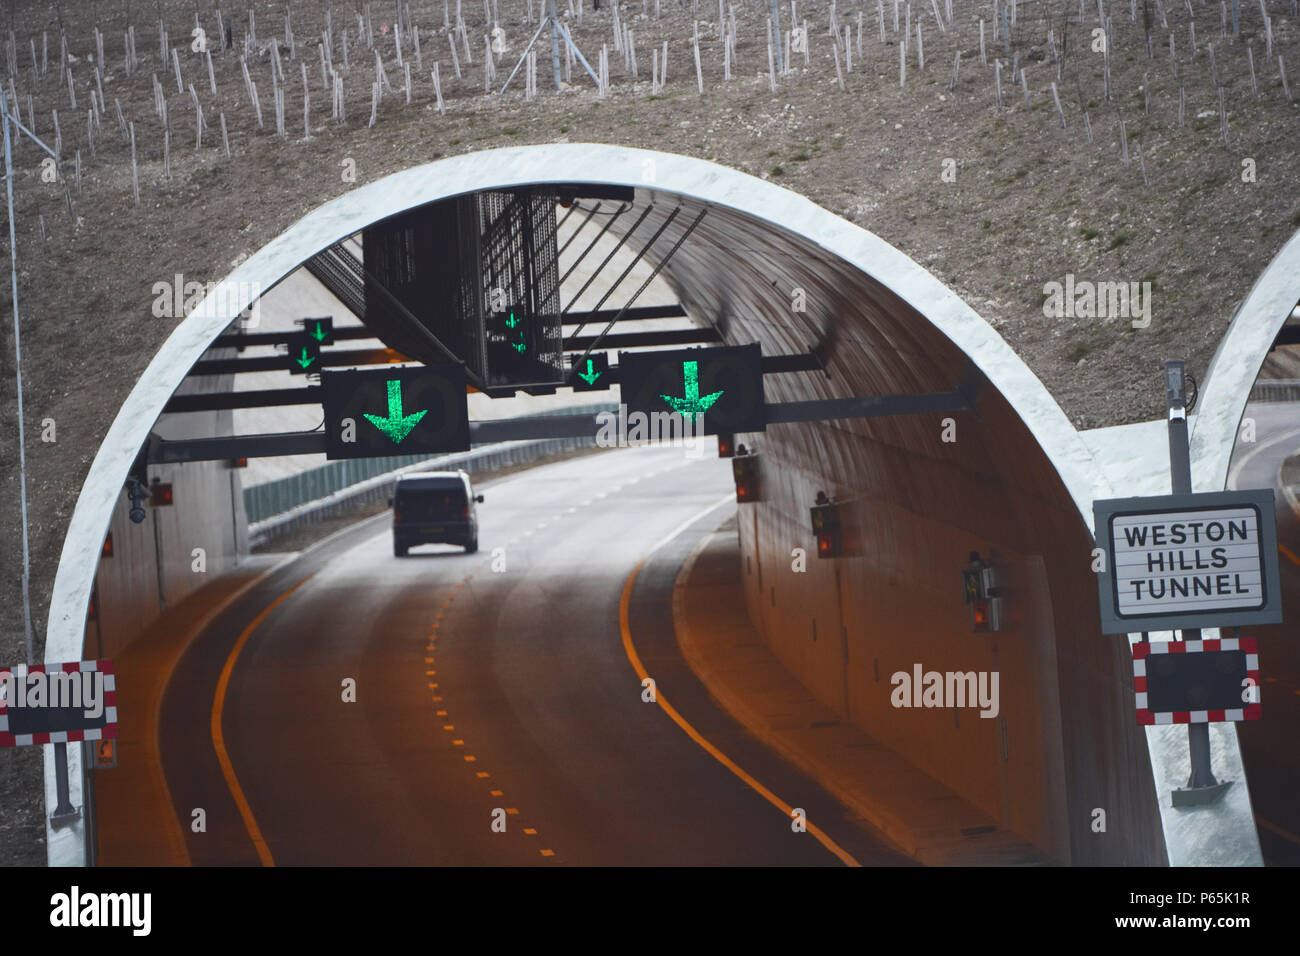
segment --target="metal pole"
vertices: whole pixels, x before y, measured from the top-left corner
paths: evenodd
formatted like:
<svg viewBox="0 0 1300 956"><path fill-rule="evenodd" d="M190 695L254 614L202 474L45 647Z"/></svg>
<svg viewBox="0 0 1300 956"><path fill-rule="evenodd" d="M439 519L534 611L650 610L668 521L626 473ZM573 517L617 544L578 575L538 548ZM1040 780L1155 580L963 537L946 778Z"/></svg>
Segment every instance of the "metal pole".
<svg viewBox="0 0 1300 956"><path fill-rule="evenodd" d="M1168 421L1168 434L1172 493L1177 494L1190 494L1192 490L1186 402L1185 364L1183 360L1172 360L1164 362ZM1215 787L1218 783L1212 772L1210 758L1209 723L1189 723L1188 728L1191 774L1187 785L1188 789ZM1184 628L1183 640L1201 640L1201 628Z"/></svg>
<svg viewBox="0 0 1300 956"><path fill-rule="evenodd" d="M558 22L555 0L549 0L548 9L548 16L551 26L551 38L554 84L557 92L561 91L561 72L559 50L559 38L557 26Z"/></svg>
<svg viewBox="0 0 1300 956"><path fill-rule="evenodd" d="M0 113L3 113L5 167L11 255L11 293L13 308L16 388L17 392L17 425L20 474L20 509L22 552L22 592L27 662L34 664L34 636L31 617L30 596L30 559L27 508L27 489L25 459L25 434L16 253L15 213L13 195L13 183L12 148L10 132L10 116L8 98L0 87Z"/></svg>
<svg viewBox="0 0 1300 956"><path fill-rule="evenodd" d="M56 806L51 815L51 823L58 824L78 817L78 810L70 803L68 764L66 743L54 743L54 753L56 792Z"/></svg>
<svg viewBox="0 0 1300 956"><path fill-rule="evenodd" d="M773 45L775 49L777 68L778 74L784 74L783 49L780 14L780 0L771 0L771 13L773 25Z"/></svg>

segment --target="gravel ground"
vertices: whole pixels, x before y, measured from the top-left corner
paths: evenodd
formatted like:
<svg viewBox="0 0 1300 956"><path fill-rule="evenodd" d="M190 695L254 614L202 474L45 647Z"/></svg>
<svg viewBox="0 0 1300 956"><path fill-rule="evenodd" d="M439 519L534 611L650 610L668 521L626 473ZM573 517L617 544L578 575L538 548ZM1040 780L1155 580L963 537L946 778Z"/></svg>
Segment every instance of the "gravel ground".
<svg viewBox="0 0 1300 956"><path fill-rule="evenodd" d="M735 79L725 82L717 7L703 4L624 4L623 18L636 37L638 81L612 45L612 10L587 11L573 35L590 60L608 43L612 94L602 100L576 71L571 89L525 101L520 79L505 96L483 96L483 7L464 4L472 60L456 80L439 2L409 3L421 36L423 70L413 72L412 103L404 105L388 1L372 4L372 28L395 94L385 94L374 128L367 129L375 54L357 41L356 3L333 3L335 67L342 67L342 29L350 29L345 124L332 121L317 54L326 3L255 2L259 47L249 60L266 126L259 130L235 52L213 54L217 95L212 95L203 58L188 49L195 14L216 35L213 0L11 2L8 26L17 41L17 102L39 136L53 141L53 109L60 115L62 170L74 207L70 218L63 183L44 181L37 147L19 145L14 180L31 534L33 617L39 643L65 528L86 470L116 410L174 321L152 315L153 284L182 272L187 280L213 281L310 210L354 186L343 175L351 159L357 185L438 157L501 146L549 142L600 142L648 147L705 158L781 183L897 245L965 297L1030 364L1079 427L1119 424L1159 414L1159 360L1178 354L1199 374L1254 279L1300 223L1300 105L1285 96L1276 56L1287 57L1295 96L1300 64L1290 0L1267 0L1275 46L1270 60L1258 5L1243 2L1241 42L1221 39L1218 6L1197 0L1167 6L1168 31L1152 8L1154 59L1146 58L1142 10L1112 0L1111 101L1104 95L1103 56L1092 49L1097 8L1043 0L1020 3L1011 42L1032 95L1028 109L989 27L989 66L979 64L979 18L991 19L990 5L954 0L954 23L940 33L928 3L913 4L923 23L924 68L912 39L904 88L888 2L889 40L880 42L875 3L847 0L836 15L854 28L852 68L840 89L832 56L828 0L798 3L809 24L810 57L768 89L764 3L738 3ZM0 643L8 661L25 657L21 606L14 347L6 331L0 378L0 462L9 494L0 510ZM1154 292L1152 325L1043 317L1044 283L1070 275L1095 281L1150 281ZM40 862L39 753L27 748L0 754L0 854L6 862ZM292 11L297 59L284 47L287 137L275 135L270 39L283 34L285 7ZM195 110L160 57L156 22L161 13L209 125L195 150ZM500 59L497 88L534 29L524 23L525 0L497 0L510 51ZM95 23L105 35L104 115L92 158L86 120L91 101ZM117 130L114 99L135 126L140 205L132 203L131 145ZM156 73L167 102L173 139L168 171L150 76ZM1062 130L1049 85L1058 74L1047 45L1047 30L1067 50L1059 92L1066 125ZM652 94L650 50L669 41L667 87ZM242 49L250 3L228 0L222 9ZM76 110L57 65L60 22L69 40ZM123 36L134 25L139 66L131 77L123 70ZM689 41L697 22L705 94L697 92ZM311 139L303 139L301 62L311 89ZM30 40L41 56L42 31L49 31L49 71L32 73ZM435 108L429 71L438 59L447 113ZM1224 146L1216 79L1226 97L1229 146ZM994 54L1002 60L1003 107L995 104ZM232 157L224 157L218 118L227 119ZM958 87L949 89L955 53L962 53ZM1246 44L1254 51L1257 93L1252 92ZM1168 33L1176 35L1177 80L1169 56ZM40 440L47 419L56 427L56 442ZM81 152L80 190L75 185L75 151ZM1121 120L1131 158L1122 162ZM1198 26L1194 56L1189 24Z"/></svg>

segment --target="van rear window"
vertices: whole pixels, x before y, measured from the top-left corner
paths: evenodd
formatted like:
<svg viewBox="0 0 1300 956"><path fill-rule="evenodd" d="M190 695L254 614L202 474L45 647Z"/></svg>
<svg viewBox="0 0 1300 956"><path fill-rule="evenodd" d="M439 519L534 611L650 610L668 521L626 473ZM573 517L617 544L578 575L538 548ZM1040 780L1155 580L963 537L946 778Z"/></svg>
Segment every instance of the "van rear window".
<svg viewBox="0 0 1300 956"><path fill-rule="evenodd" d="M468 504L463 488L425 489L399 489L395 499L395 505L404 520L408 517L417 520L447 516L459 515Z"/></svg>

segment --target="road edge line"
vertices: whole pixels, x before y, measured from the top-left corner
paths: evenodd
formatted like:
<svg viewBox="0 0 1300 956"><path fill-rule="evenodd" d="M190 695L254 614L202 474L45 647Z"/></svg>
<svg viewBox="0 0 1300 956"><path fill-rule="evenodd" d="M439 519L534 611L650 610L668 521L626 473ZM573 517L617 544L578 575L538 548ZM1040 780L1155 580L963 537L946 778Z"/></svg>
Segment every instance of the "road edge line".
<svg viewBox="0 0 1300 956"><path fill-rule="evenodd" d="M161 741L162 705L177 665L198 637L222 614L254 588L280 569L296 559L297 554L290 554L251 579L233 592L211 609L191 627L183 643L182 649L174 657L160 683L160 689L153 706L153 725L154 743L158 758L156 771L162 785L163 794L171 811L169 822L174 823L174 829L166 826L168 839L173 851L178 852L179 860L173 865L190 866L192 862L184 834L184 829L168 783Z"/></svg>
<svg viewBox="0 0 1300 956"><path fill-rule="evenodd" d="M735 498L729 491L725 496L689 518L652 546L633 569L625 582L619 605L620 632L625 653L638 676L643 682L650 678L632 642L629 619L630 596L641 571L655 553L709 513ZM698 745L753 790L774 806L781 810L787 819L792 817L794 808L764 786L703 736L656 690L655 703ZM807 829L824 848L848 867L861 867L860 863L819 828L810 821L805 821Z"/></svg>
<svg viewBox="0 0 1300 956"><path fill-rule="evenodd" d="M228 656L220 674L214 696L210 722L211 736L223 776L263 866L274 867L275 863L237 778L224 742L224 735L221 726L226 692L236 662L244 646L253 633L272 611L315 575L315 571L290 587L259 612L240 634Z"/></svg>

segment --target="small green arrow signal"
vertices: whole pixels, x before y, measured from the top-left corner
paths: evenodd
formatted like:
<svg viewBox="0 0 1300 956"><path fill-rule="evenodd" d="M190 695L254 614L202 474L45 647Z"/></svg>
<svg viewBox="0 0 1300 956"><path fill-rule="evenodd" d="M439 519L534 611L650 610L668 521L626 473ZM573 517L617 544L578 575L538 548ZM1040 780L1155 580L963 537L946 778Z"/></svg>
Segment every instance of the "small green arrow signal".
<svg viewBox="0 0 1300 956"><path fill-rule="evenodd" d="M305 369L311 365L316 360L316 356L310 356L307 347L303 345L301 357L294 360L300 365L301 368Z"/></svg>
<svg viewBox="0 0 1300 956"><path fill-rule="evenodd" d="M388 418L367 414L363 416L383 434L396 444L400 443L408 435L427 413L427 409L403 416L401 385L401 380L388 380L386 384L388 405Z"/></svg>
<svg viewBox="0 0 1300 956"><path fill-rule="evenodd" d="M705 413L725 392L721 390L704 396L700 395L698 375L698 363L694 361L683 361L684 397L676 398L661 394L660 397L677 412L684 415Z"/></svg>
<svg viewBox="0 0 1300 956"><path fill-rule="evenodd" d="M309 334L318 342L323 342L328 334L324 330L323 325L320 321L315 324L315 330Z"/></svg>
<svg viewBox="0 0 1300 956"><path fill-rule="evenodd" d="M513 312L510 312L508 320L506 322L507 327L512 329L520 324L520 320L516 318Z"/></svg>
<svg viewBox="0 0 1300 956"><path fill-rule="evenodd" d="M519 343L510 343L511 347L521 354L526 351L526 345L522 337Z"/></svg>
<svg viewBox="0 0 1300 956"><path fill-rule="evenodd" d="M586 381L588 385L594 385L595 381L601 376L602 372L594 372L593 367L593 360L589 358L585 361L587 366L586 372L582 372L578 373L579 377Z"/></svg>

